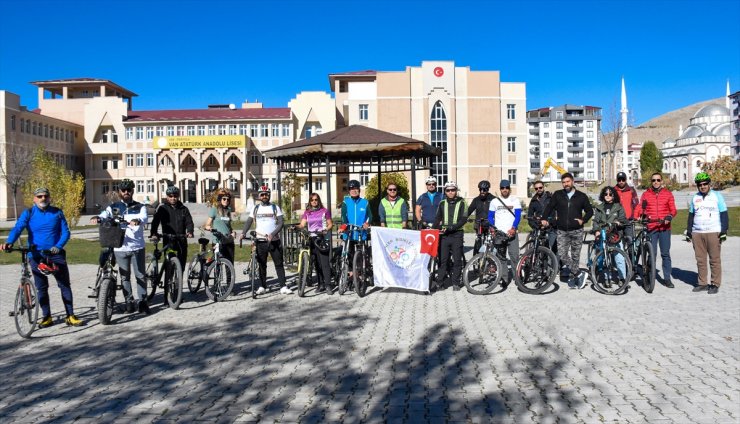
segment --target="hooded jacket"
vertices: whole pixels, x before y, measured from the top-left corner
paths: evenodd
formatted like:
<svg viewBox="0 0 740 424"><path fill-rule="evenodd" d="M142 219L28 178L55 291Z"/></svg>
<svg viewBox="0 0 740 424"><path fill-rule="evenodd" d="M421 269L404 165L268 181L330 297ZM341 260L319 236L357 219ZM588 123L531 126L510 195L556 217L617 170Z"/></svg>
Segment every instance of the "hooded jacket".
<svg viewBox="0 0 740 424"><path fill-rule="evenodd" d="M635 209L639 202L639 199L636 191L634 187L626 185L623 189L616 185L612 188L619 194L620 203L624 209L627 219L631 219L636 218Z"/></svg>
<svg viewBox="0 0 740 424"><path fill-rule="evenodd" d="M662 220L670 216L669 220L676 216L677 212L675 204L675 200L673 195L667 188L661 188L657 191L651 188L643 193L635 211L635 216L640 216L644 214L651 219L658 219ZM652 222L647 225L648 231L665 231L671 229L670 221L667 225L662 222Z"/></svg>

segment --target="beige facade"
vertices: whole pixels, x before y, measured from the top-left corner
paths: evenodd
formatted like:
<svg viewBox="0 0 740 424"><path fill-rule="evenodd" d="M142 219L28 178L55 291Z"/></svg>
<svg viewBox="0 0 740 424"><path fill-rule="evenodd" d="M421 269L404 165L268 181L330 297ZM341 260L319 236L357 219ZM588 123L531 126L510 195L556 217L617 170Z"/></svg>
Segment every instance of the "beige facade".
<svg viewBox="0 0 740 424"><path fill-rule="evenodd" d="M452 61L426 61L419 67L408 67L402 72L366 71L330 75L331 90L335 93L336 109L340 116L338 126L360 124L424 141L443 150L443 157L433 162L433 174L441 185L450 180L456 181L465 197L470 198L478 194L477 185L480 180L488 179L495 188L502 178L512 179L513 193L522 196L526 194L527 164L526 88L524 83L501 83L499 71L472 71L467 67L457 67ZM417 174L417 193L425 191L423 180L430 173L426 171ZM514 138L512 152L507 145L508 137ZM365 184L366 176L351 175Z"/></svg>
<svg viewBox="0 0 740 424"><path fill-rule="evenodd" d="M84 165L83 154L84 150L83 127L75 123L69 122L32 111L21 105L20 96L0 89L0 159L3 172L0 176L0 220L15 219L12 182L17 180L18 164L32 156L36 148L42 148L68 169L82 172ZM22 212L25 204L31 204L30 196L18 191L15 203L18 207L18 213ZM8 178L3 178L7 171Z"/></svg>

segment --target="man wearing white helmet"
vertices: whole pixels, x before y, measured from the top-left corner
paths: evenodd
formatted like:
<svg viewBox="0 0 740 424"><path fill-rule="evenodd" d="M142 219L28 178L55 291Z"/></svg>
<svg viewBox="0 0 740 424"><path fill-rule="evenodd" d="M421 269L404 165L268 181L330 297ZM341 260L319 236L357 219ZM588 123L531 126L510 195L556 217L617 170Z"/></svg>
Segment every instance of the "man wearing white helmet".
<svg viewBox="0 0 740 424"><path fill-rule="evenodd" d="M437 210L442 199L442 194L437 191L437 181L435 177L429 175L425 181L427 192L421 195L416 202L415 213L416 219L423 227L426 224L432 224L436 215Z"/></svg>
<svg viewBox="0 0 740 424"><path fill-rule="evenodd" d="M448 181L445 185L445 197L441 202L434 220L434 228L441 229L440 258L440 264L436 286L436 290L443 290L451 285L455 291L460 290L460 277L462 269L463 245L463 227L467 220L467 209L465 201L458 194L458 188L456 182ZM454 262L450 277L445 280L450 256Z"/></svg>
<svg viewBox="0 0 740 424"><path fill-rule="evenodd" d="M249 211L242 235L244 239L253 221L255 222L256 238L257 260L259 267L259 276L261 285L257 290L256 294L262 294L266 292L267 272L267 258L268 252L273 261L281 288L280 293L285 294L291 294L292 290L287 286L283 261L283 250L280 238L280 234L283 226L283 212L279 206L270 202L271 191L267 185L262 185L258 191L259 201L253 211Z"/></svg>

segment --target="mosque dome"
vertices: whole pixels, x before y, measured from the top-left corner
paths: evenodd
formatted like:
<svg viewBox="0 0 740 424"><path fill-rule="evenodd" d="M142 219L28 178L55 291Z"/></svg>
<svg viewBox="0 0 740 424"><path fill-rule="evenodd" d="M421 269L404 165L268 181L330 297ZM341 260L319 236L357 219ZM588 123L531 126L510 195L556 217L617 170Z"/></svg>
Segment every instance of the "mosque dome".
<svg viewBox="0 0 740 424"><path fill-rule="evenodd" d="M725 107L720 105L714 104L709 105L705 106L700 109L695 113L694 118L708 117L717 116L730 116L729 110Z"/></svg>
<svg viewBox="0 0 740 424"><path fill-rule="evenodd" d="M681 136L681 138L685 138L698 137L702 136L705 132L704 129L699 126L695 125L692 125L688 127L687 128Z"/></svg>
<svg viewBox="0 0 740 424"><path fill-rule="evenodd" d="M727 136L731 135L730 127L730 123L723 123L715 128L712 132L714 136Z"/></svg>

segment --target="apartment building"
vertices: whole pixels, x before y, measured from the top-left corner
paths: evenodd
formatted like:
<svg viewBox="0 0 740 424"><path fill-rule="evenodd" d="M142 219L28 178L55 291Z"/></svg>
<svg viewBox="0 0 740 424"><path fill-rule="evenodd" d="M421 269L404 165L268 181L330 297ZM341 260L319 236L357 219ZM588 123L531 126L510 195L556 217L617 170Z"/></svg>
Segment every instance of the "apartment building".
<svg viewBox="0 0 740 424"><path fill-rule="evenodd" d="M730 100L731 130L731 153L736 160L740 160L740 90L728 96Z"/></svg>
<svg viewBox="0 0 740 424"><path fill-rule="evenodd" d="M599 133L601 126L601 108L592 106L578 106L566 104L561 106L536 109L527 111L528 139L528 177L533 180L540 179L546 182L560 182L560 174L555 170L551 168L543 175L543 168L546 161L550 158L558 165L574 175L576 180L587 182L599 182L601 174Z"/></svg>

